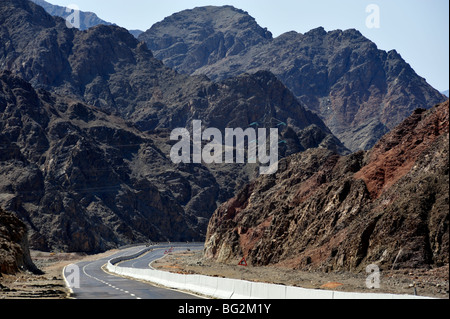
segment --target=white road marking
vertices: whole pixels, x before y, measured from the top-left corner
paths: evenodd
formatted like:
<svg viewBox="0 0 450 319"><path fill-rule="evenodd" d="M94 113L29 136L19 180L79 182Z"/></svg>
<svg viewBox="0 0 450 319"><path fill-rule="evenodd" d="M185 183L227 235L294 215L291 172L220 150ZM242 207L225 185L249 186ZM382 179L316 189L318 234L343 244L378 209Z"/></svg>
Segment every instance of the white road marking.
<svg viewBox="0 0 450 319"><path fill-rule="evenodd" d="M81 269L83 269L83 273L88 277L96 280L97 281L102 283L108 286L117 290L119 290L127 294L129 294L137 299L142 299L138 297L135 296L137 295L127 292L129 291L124 291L124 290L114 286L109 283L98 278L87 273L86 271L86 267L94 263L89 263L91 264L87 264Z"/></svg>
<svg viewBox="0 0 450 319"><path fill-rule="evenodd" d="M94 263L93 261L92 263L86 264L82 269L84 274L88 277L100 282L105 285L120 291L131 296L136 298L137 299L143 299L139 297L138 297L134 294L129 292L129 291L118 288L105 281L87 273L86 271L86 267ZM168 249L166 248L157 248L149 251L143 255L135 259L137 259L132 265L133 267L137 261L139 259L146 255L150 252L155 252L153 251ZM174 247L174 251L179 251L183 249L187 249L184 247ZM149 268L152 268L150 264L151 263L155 261L154 259L153 261L148 264ZM127 254L126 250L122 255L123 256ZM165 257L166 253L161 257Z"/></svg>

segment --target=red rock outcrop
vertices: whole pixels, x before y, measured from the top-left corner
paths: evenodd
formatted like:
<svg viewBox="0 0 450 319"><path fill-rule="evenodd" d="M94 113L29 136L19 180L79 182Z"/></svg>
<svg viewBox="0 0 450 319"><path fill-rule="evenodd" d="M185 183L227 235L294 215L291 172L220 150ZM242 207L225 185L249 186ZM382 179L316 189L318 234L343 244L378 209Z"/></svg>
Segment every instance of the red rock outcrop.
<svg viewBox="0 0 450 319"><path fill-rule="evenodd" d="M246 187L234 198L219 207L210 221L205 248L205 257L224 262L238 262L243 255L251 265L277 265L296 269L329 271L336 270L362 270L368 265L374 263L385 269L410 268L425 268L447 264L449 259L449 157L449 105L448 101L427 111L419 109L401 124L384 137L368 152L358 152L348 156L340 156L324 149L315 149L296 154L280 161L279 170L276 175L262 177Z"/></svg>

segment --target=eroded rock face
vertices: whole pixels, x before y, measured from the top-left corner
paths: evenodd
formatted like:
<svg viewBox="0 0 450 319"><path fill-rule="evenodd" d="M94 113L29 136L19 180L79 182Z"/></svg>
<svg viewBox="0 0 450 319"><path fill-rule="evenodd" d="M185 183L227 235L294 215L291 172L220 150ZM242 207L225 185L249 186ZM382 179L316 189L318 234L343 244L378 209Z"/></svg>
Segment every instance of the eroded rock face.
<svg viewBox="0 0 450 319"><path fill-rule="evenodd" d="M24 0L15 1L5 0L0 5L2 26L0 30L0 37L5 40L1 42L0 66L31 83L34 88L40 88L79 100L126 119L143 131L166 130L182 127L190 129L193 120L201 119L206 127L214 127L222 130L229 126L246 128L256 121L263 127L274 127L281 122L288 124L305 142L307 148L321 146L330 147L346 154L348 150L332 134L320 118L303 107L292 94L273 74L264 71L251 75L246 74L217 83L212 82L204 76L188 76L179 74L156 59L144 43L137 41L127 30L114 26L99 25L84 32L67 28L63 19L49 16L42 8ZM254 29L256 23L241 13L242 18ZM264 38L265 30L254 31Z"/></svg>
<svg viewBox="0 0 450 319"><path fill-rule="evenodd" d="M0 76L0 151L0 202L3 207L18 214L29 226L31 247L43 250L60 249L66 251L96 252L135 242L170 240L174 241L201 240L205 237L208 220L218 204L228 200L241 187L256 175L256 170L246 165L225 164L208 166L188 164L176 165L170 160L170 130L163 129L145 133L120 118L78 101L52 94L43 90L36 91L30 84L8 72L2 72ZM303 149L302 141L306 140L305 148L319 146L311 144L309 129L299 138L291 126L285 133L285 137L291 146L283 146L280 150L286 155L295 149ZM313 125L319 133L318 143L327 136L326 127ZM308 117L297 122L297 129L302 133L301 127L312 121ZM216 119L205 115L204 119ZM224 103L217 97L217 103Z"/></svg>
<svg viewBox="0 0 450 319"><path fill-rule="evenodd" d="M438 266L448 263L449 235L449 164L448 160L449 126L448 118L449 106L448 101L428 111L419 109L400 125L384 137L368 152L359 152L343 157L326 150L310 150L282 159L278 175L262 177L250 184L215 212L210 222L205 247L205 256L223 262L238 262L244 255L252 265L277 265L300 269L311 269L324 271L365 269L367 265L374 263L385 269L397 268Z"/></svg>
<svg viewBox="0 0 450 319"><path fill-rule="evenodd" d="M302 107L291 93L273 74L264 71L251 75L246 74L218 83L212 82L203 76L180 75L155 58L145 44L138 41L124 29L114 26L96 26L84 32L66 27L64 20L47 14L42 8L26 0L0 1L0 66L9 71L1 74L0 106L1 110L0 135L4 152L0 154L1 165L0 202L7 209L15 212L30 225L31 243L36 249L96 252L132 242L150 240L199 240L204 238L208 220L218 205L231 197L255 175L255 168L244 165L174 165L170 159L170 133L172 129L182 127L192 130L192 120L201 119L205 128L248 127L256 121L259 127L280 127L280 137L285 143L280 146L281 157L312 147L321 147L344 153L349 152L316 115Z"/></svg>
<svg viewBox="0 0 450 319"><path fill-rule="evenodd" d="M294 94L304 106L318 114L335 135L352 151L368 150L384 135L405 119L417 108L429 108L447 99L434 89L409 66L395 50L387 52L378 49L376 45L356 30L338 30L327 32L321 27L303 34L294 32L289 32L274 38L247 13L228 6L223 7L202 7L177 13L156 24L146 32L140 35L139 39L145 41L154 54L164 62L180 71L188 74L205 75L214 80L221 80L247 72L252 73L262 70L268 70L275 74Z"/></svg>
<svg viewBox="0 0 450 319"><path fill-rule="evenodd" d="M5 212L0 207L0 274L14 274L20 271L28 270L36 273L40 272L33 263L30 256L28 243L27 230L26 225L15 216L14 214Z"/></svg>
<svg viewBox="0 0 450 319"><path fill-rule="evenodd" d="M157 170L148 172L148 167L156 166L166 172L173 170L175 179L185 181L191 189L196 183L185 179L192 174L177 168L161 151L149 136L130 126L123 120L80 102L60 97L41 90L35 91L30 84L4 71L0 77L0 205L9 211L15 212L30 227L30 243L33 248L43 250L60 249L66 251L98 252L123 244L153 240L199 240L202 236L195 217L186 215L181 203L176 197L177 192L169 190L172 185L168 180L166 185L158 176L161 172ZM198 177L215 185L209 173L199 168Z"/></svg>

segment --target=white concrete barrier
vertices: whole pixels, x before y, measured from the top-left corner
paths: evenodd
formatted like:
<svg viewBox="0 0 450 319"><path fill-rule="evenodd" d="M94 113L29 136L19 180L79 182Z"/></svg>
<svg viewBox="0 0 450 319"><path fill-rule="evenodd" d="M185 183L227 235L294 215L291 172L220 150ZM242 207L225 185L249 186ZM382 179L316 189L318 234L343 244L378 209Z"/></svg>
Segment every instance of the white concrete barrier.
<svg viewBox="0 0 450 319"><path fill-rule="evenodd" d="M197 289L199 281L199 275L188 275L190 276L185 276L186 280L185 278L186 285L185 283L185 290L188 291L194 291Z"/></svg>
<svg viewBox="0 0 450 319"><path fill-rule="evenodd" d="M288 286L286 290L286 299L333 299L333 291L325 290L312 289L308 289L296 287L292 287Z"/></svg>
<svg viewBox="0 0 450 319"><path fill-rule="evenodd" d="M221 299L231 299L234 293L235 288L236 280L225 278L219 278L217 282L217 288L214 294L216 298Z"/></svg>
<svg viewBox="0 0 450 319"><path fill-rule="evenodd" d="M231 299L246 299L250 298L252 290L252 283L248 281L238 280L234 280L234 290Z"/></svg>
<svg viewBox="0 0 450 319"><path fill-rule="evenodd" d="M108 262L106 267L109 272L124 276L139 279L170 288L187 291L218 299L325 299L433 299L425 297L408 295L381 294L373 293L355 293L314 289L310 289L272 284L252 282L234 279L222 278L199 275L187 275L177 274L151 269L140 269L115 266L113 263L118 262L125 260L122 256L119 261L117 258Z"/></svg>

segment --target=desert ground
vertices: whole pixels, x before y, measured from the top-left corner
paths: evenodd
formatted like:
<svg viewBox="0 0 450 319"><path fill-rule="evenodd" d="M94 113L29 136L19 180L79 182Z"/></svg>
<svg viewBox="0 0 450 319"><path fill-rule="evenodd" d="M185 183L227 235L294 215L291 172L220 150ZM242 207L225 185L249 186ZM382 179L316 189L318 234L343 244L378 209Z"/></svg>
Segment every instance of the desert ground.
<svg viewBox="0 0 450 319"><path fill-rule="evenodd" d="M90 255L75 253L52 253L30 250L32 259L35 264L43 273L42 275L36 275L29 272L21 272L15 275L4 275L0 276L0 299L64 299L69 298L69 291L65 284L62 273L65 266L77 262L93 260L100 258L105 255L110 255L116 252L116 250L109 251L103 254L95 255Z"/></svg>
<svg viewBox="0 0 450 319"><path fill-rule="evenodd" d="M156 269L185 274L199 274L211 276L232 278L253 281L295 286L314 289L330 289L340 291L376 293L413 294L415 289L417 295L449 299L449 266L428 270L419 270L409 269L381 272L380 289L368 289L365 283L368 274L364 273L355 274L346 272L329 273L307 272L271 267L256 267L217 263L213 261L204 259L201 252L186 251L167 255L162 259L156 261L151 265ZM0 299L64 299L69 298L69 292L65 285L62 273L64 266L77 262L93 260L115 253L117 249L97 255L88 255L73 253L51 253L36 251L31 251L31 255L34 262L44 273L40 276L27 272L22 272L14 276L3 274L0 278Z"/></svg>

